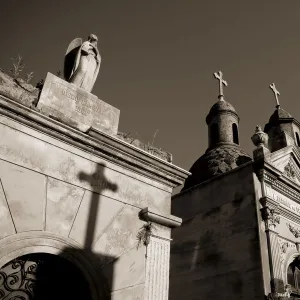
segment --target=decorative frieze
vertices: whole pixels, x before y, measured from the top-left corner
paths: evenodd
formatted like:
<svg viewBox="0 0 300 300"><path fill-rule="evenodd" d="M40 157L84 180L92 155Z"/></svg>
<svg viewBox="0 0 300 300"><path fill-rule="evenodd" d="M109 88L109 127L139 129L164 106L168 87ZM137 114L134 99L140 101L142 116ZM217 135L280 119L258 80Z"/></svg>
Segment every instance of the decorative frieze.
<svg viewBox="0 0 300 300"><path fill-rule="evenodd" d="M299 202L294 200L296 198L289 196L291 195L285 195L288 193L281 193L274 189L268 185L265 185L266 196L277 202L278 202L279 205L284 207L290 211L291 211L297 214L298 215L300 215L300 206Z"/></svg>

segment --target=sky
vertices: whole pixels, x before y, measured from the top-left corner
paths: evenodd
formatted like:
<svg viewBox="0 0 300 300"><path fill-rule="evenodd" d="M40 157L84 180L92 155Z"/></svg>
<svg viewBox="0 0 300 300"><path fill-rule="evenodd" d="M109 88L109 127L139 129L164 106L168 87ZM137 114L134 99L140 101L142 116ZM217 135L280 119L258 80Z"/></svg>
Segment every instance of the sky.
<svg viewBox="0 0 300 300"><path fill-rule="evenodd" d="M289 112L296 118L300 119L299 89L300 85L300 0L254 0L250 1L236 0L155 0L65 1L60 0L42 1L31 0L25 1L18 0L1 3L0 35L1 44L0 68L7 72L12 66L11 58L20 54L24 59L27 72L34 72L33 84L46 76L47 72L55 73L63 68L64 55L69 44L75 37L87 38L91 32L98 36L98 46L102 59L99 75L92 92L102 100L120 109L119 130L146 142L152 142L155 134L154 145L173 154L173 163L184 169L189 169L195 160L203 154L208 145L208 135L205 118L211 106L217 101L218 91L218 81L212 76L215 71L222 70L229 87L224 88L225 99L233 105L240 117L239 133L241 147L251 155L254 148L250 139L257 124L264 126L275 109L276 101L269 86L273 81L280 92L280 106Z"/></svg>

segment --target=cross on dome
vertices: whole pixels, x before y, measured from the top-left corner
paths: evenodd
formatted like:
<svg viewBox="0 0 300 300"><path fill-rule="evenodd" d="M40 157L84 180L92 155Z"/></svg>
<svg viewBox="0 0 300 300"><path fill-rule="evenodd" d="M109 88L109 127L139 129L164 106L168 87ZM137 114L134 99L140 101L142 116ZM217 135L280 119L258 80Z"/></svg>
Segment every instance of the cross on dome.
<svg viewBox="0 0 300 300"><path fill-rule="evenodd" d="M278 95L280 95L279 91L276 89L275 84L276 83L271 83L273 84L270 84L269 88L270 86L270 88L273 92L275 96L276 102L276 108L279 108L280 106L279 102Z"/></svg>
<svg viewBox="0 0 300 300"><path fill-rule="evenodd" d="M219 94L218 98L221 100L224 100L223 97L224 96L223 91L223 85L228 86L227 82L223 79L223 75L222 71L219 71L214 73L214 77L219 80Z"/></svg>

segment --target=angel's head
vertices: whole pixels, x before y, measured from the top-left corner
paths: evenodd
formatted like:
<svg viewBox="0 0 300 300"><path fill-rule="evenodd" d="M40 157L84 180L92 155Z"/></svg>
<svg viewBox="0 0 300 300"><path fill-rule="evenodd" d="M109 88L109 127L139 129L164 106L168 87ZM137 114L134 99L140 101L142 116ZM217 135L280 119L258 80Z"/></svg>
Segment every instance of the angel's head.
<svg viewBox="0 0 300 300"><path fill-rule="evenodd" d="M96 35L94 34L90 34L88 38L88 41L94 45L96 46L97 44L98 39Z"/></svg>

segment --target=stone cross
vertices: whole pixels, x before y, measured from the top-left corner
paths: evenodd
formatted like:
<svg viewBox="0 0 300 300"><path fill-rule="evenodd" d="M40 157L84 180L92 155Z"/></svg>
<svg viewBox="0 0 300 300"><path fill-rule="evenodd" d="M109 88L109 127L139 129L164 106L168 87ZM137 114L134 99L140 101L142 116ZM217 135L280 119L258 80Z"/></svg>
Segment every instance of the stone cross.
<svg viewBox="0 0 300 300"><path fill-rule="evenodd" d="M226 86L228 86L227 82L223 79L223 73L220 71L214 73L214 77L219 80L219 94L218 98L222 100L224 95L223 92L223 83Z"/></svg>
<svg viewBox="0 0 300 300"><path fill-rule="evenodd" d="M280 95L279 91L277 90L274 83L271 83L269 87L271 88L274 93L276 101L276 105L277 103L276 107L277 109L280 105L279 102L278 95Z"/></svg>

